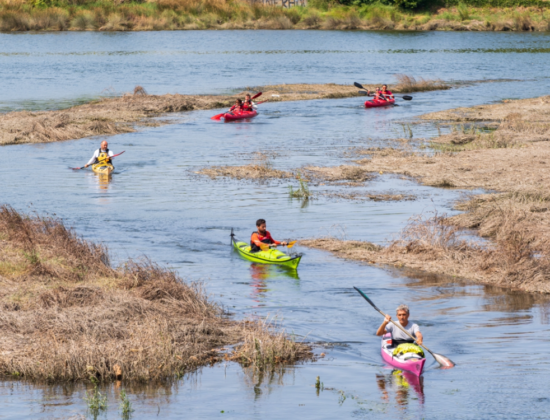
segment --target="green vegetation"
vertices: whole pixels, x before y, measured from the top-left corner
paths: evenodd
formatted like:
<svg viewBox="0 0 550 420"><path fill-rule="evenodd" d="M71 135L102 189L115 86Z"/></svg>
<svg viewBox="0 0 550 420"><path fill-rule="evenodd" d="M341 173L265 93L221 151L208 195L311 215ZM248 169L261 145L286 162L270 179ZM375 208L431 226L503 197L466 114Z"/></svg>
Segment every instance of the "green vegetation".
<svg viewBox="0 0 550 420"><path fill-rule="evenodd" d="M538 0L371 0L342 0L338 2L326 0L309 0L308 6L287 8L242 0L156 0L121 2L114 0L0 0L0 31L63 30L86 31L90 30L115 31L230 29L332 29L351 30L355 29L372 30L443 30L550 31L550 19L549 2Z"/></svg>
<svg viewBox="0 0 550 420"><path fill-rule="evenodd" d="M130 418L131 414L134 410L132 409L130 400L129 400L125 390L123 390L125 389L121 390L120 395L121 400L120 407L122 414L122 419L126 420Z"/></svg>
<svg viewBox="0 0 550 420"><path fill-rule="evenodd" d="M312 194L309 189L306 179L302 178L301 173L297 172L296 178L298 179L299 183L299 188L295 189L291 186L289 186L289 194L291 198L299 198L304 200L308 200L311 198Z"/></svg>
<svg viewBox="0 0 550 420"><path fill-rule="evenodd" d="M99 381L93 376L89 377L94 385L93 391L89 392L87 390L85 400L87 404L89 412L94 419L97 418L100 412L107 410L107 397L100 392L98 388Z"/></svg>

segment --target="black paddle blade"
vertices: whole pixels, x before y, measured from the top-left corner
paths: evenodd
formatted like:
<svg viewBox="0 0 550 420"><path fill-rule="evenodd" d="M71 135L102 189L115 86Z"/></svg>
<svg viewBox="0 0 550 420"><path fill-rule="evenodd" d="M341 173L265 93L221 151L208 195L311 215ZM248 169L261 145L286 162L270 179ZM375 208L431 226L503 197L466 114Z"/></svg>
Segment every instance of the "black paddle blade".
<svg viewBox="0 0 550 420"><path fill-rule="evenodd" d="M375 309L380 312L380 311L373 302L369 299L367 295L358 288L356 287L354 287L355 290L360 293L363 298Z"/></svg>
<svg viewBox="0 0 550 420"><path fill-rule="evenodd" d="M360 89L365 89L360 83L354 82L354 86Z"/></svg>
<svg viewBox="0 0 550 420"><path fill-rule="evenodd" d="M409 101L413 99L413 97L411 96L406 95L401 98L403 99Z"/></svg>

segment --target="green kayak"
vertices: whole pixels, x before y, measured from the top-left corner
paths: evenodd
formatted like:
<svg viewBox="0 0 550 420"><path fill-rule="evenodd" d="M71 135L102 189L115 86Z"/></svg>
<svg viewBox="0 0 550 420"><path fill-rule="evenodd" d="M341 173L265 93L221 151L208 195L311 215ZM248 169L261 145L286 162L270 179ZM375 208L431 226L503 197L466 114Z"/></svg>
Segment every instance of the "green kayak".
<svg viewBox="0 0 550 420"><path fill-rule="evenodd" d="M275 248L265 251L251 252L251 245L244 242L239 242L234 239L234 235L232 233L232 243L234 247L244 259L254 262L266 264L276 264L296 270L302 257L302 254L288 255L280 251Z"/></svg>

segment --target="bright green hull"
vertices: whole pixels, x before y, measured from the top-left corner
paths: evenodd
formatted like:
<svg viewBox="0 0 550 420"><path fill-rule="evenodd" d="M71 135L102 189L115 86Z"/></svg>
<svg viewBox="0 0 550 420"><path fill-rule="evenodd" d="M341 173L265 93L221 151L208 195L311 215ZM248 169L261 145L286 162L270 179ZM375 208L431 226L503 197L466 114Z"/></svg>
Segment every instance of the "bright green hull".
<svg viewBox="0 0 550 420"><path fill-rule="evenodd" d="M276 249L271 249L267 251L260 251L254 253L250 252L251 248L249 244L242 242L235 242L233 239L233 245L242 257L253 262L267 264L276 264L296 270L300 262L302 255L290 256Z"/></svg>

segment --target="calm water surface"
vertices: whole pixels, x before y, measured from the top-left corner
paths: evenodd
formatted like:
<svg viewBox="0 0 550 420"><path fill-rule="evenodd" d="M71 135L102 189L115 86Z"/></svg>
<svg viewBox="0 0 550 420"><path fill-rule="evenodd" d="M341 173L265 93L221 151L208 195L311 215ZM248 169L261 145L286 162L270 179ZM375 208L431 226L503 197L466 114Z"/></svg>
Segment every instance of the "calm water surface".
<svg viewBox="0 0 550 420"><path fill-rule="evenodd" d="M179 271L184 278L204 280L211 295L238 317L277 315L286 330L319 344L315 352L328 354L318 362L287 367L268 377L257 377L233 363L203 369L170 386L130 387L135 418L331 419L338 418L547 418L550 405L544 379L550 372L547 356L550 307L545 298L400 271L391 271L338 259L325 252L306 249L297 277L274 267L257 266L242 260L229 248L229 231L234 228L239 238L248 238L258 217L265 217L275 238L307 238L326 235L384 243L399 231L411 216L434 211L452 213L452 204L464 192L423 187L410 180L384 174L350 191L413 194L417 200L401 202L344 201L321 197L306 204L288 198L288 181L259 183L209 180L194 173L203 166L252 162L256 152L271 152L274 168L341 164L356 147L391 146L391 140L402 135L401 124L427 112L515 97L529 97L548 93L547 67L550 38L547 34L307 32L217 32L106 33L0 34L0 75L4 81L0 107L5 110L57 108L106 93L128 91L138 83L152 93L217 93L266 83L390 81L395 73L466 82L493 80L489 83L470 83L453 90L414 95L414 100L392 109L363 110L360 98L261 105L261 115L249 123L222 124L208 118L217 112L203 111L175 115L173 124L108 138L111 150L127 152L117 160L117 172L108 182L89 172L66 169L86 162L99 143L98 138L50 144L1 147L0 200L22 210L55 213L87 238L107 243L118 261L144 254ZM352 285L363 288L383 310L391 312L399 303L408 302L430 348L456 361L456 369L440 371L431 359L420 382L383 366L374 332L382 319L353 291ZM75 418L86 414L84 385L38 386L18 381L0 382L0 418ZM103 418L118 419L119 386L108 386L109 408ZM433 126L413 125L414 136L435 135ZM312 186L315 192L334 192L335 186ZM326 388L317 394L314 384L318 375Z"/></svg>

